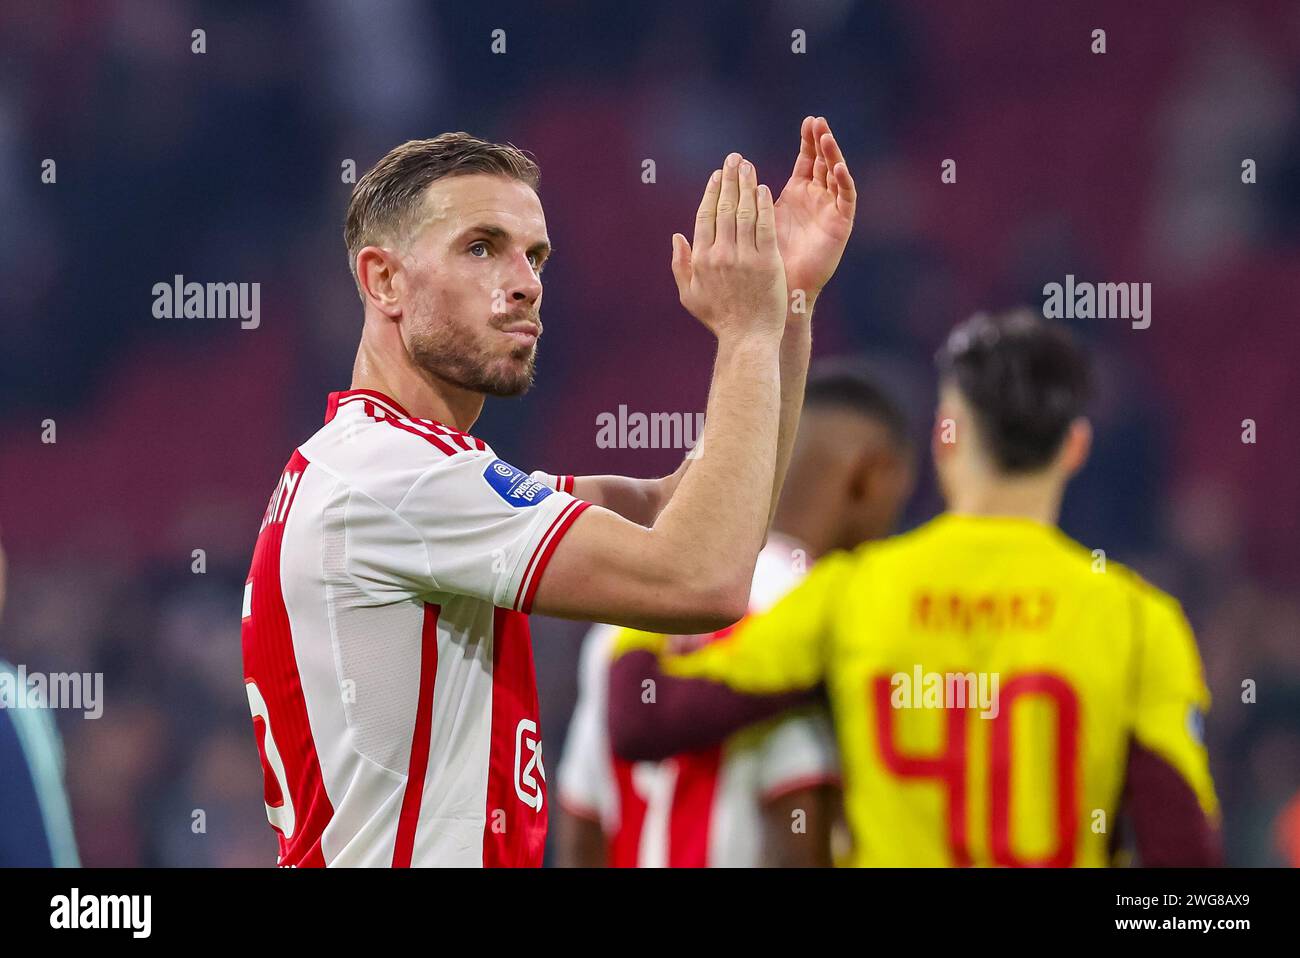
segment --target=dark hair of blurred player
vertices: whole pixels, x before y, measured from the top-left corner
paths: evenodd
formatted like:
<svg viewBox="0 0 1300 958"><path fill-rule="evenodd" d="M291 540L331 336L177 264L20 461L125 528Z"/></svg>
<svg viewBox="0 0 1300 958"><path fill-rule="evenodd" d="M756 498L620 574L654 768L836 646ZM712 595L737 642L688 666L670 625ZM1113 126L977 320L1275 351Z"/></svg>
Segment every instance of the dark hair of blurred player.
<svg viewBox="0 0 1300 958"><path fill-rule="evenodd" d="M794 453L773 526L807 544L814 555L851 547L891 533L915 482L914 444L903 409L866 367L855 361L834 360L817 364L809 375Z"/></svg>
<svg viewBox="0 0 1300 958"><path fill-rule="evenodd" d="M1028 515L1047 523L1056 523L1066 482L1085 463L1091 443L1091 428L1084 414L1091 381L1089 363L1064 327L1047 324L1030 312L1020 310L997 317L981 312L954 329L936 358L940 382L939 404L932 439L932 450L940 486L951 511ZM969 433L976 441L961 441Z"/></svg>

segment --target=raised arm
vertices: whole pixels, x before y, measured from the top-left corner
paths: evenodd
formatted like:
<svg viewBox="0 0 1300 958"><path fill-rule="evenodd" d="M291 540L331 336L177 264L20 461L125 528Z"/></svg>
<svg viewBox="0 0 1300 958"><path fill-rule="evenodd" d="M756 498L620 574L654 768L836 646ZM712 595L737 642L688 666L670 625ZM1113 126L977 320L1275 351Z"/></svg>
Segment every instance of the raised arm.
<svg viewBox="0 0 1300 958"><path fill-rule="evenodd" d="M688 455L671 475L657 478L640 478L611 475L575 476L572 493L579 498L605 508L633 522L646 527L652 527L659 515L670 500L691 461Z"/></svg>
<svg viewBox="0 0 1300 958"><path fill-rule="evenodd" d="M821 559L804 580L767 611L747 618L734 629L687 654L666 654L675 639L643 631L625 630L614 636L607 706L611 746L615 754L630 760L650 760L715 744L749 723L778 714L787 708L819 699L827 664L826 643L834 608L849 586L853 563L848 554L836 553Z"/></svg>
<svg viewBox="0 0 1300 958"><path fill-rule="evenodd" d="M678 233L673 238L673 270L682 304L716 335L718 348L703 434L704 452L682 476L671 499L648 529L599 506L585 510L557 546L536 593L533 609L542 613L664 631L701 632L719 629L744 615L755 561L766 532L775 471L780 405L780 355L786 300L784 273L776 241L774 203L769 189L758 186L753 166L734 153L711 178L697 215L694 246Z"/></svg>
<svg viewBox="0 0 1300 958"><path fill-rule="evenodd" d="M1134 712L1124 790L1121 802L1122 811L1131 819L1140 862L1145 867L1162 866L1200 867L1221 865L1220 811L1200 730L1210 702L1200 658L1192 630L1176 601L1143 585L1135 606L1141 614L1137 655L1137 673L1132 704Z"/></svg>
<svg viewBox="0 0 1300 958"><path fill-rule="evenodd" d="M856 208L856 189L844 158L825 118L808 116L802 121L799 152L792 173L775 204L778 246L784 263L787 288L787 316L781 356L781 417L774 487L770 517L774 516L792 452L802 407L811 347L811 321L815 303L838 266L852 230Z"/></svg>
<svg viewBox="0 0 1300 958"><path fill-rule="evenodd" d="M632 649L614 659L609 666L608 726L612 752L628 761L656 761L719 744L729 736L752 723L780 715L793 707L815 703L823 697L819 688L780 693L757 694L738 691L715 679L685 678L667 673L654 649ZM656 689L652 710L644 700L648 682Z"/></svg>
<svg viewBox="0 0 1300 958"><path fill-rule="evenodd" d="M802 406L811 346L811 320L816 301L838 266L852 230L856 206L856 189L845 160L825 118L808 116L802 121L799 151L790 177L774 205L778 248L783 261L787 289L786 320L780 351L780 416L774 480L768 519L774 514L789 463ZM651 527L674 493L694 458L689 455L673 474L660 478L644 479L616 476L577 477L573 493L642 525Z"/></svg>

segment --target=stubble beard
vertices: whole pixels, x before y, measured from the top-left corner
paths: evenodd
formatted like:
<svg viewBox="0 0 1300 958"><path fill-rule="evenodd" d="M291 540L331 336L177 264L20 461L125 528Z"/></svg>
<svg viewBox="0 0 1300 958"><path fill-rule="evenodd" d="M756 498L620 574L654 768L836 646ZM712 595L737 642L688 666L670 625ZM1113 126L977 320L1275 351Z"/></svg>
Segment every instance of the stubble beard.
<svg viewBox="0 0 1300 958"><path fill-rule="evenodd" d="M524 395L534 385L537 351L537 344L516 347L504 355L486 356L468 329L451 323L439 323L410 341L408 349L413 362L431 376L462 389L495 397L508 398ZM516 321L512 317L504 322Z"/></svg>

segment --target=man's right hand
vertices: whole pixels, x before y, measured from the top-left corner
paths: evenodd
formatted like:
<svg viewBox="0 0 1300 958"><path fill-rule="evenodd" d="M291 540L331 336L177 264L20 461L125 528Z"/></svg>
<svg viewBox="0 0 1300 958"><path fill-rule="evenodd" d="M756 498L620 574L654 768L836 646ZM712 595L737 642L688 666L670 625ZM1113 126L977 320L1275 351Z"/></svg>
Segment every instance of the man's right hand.
<svg viewBox="0 0 1300 958"><path fill-rule="evenodd" d="M734 152L727 157L722 170L712 173L696 217L693 246L680 234L673 234L672 268L682 305L720 340L736 335L779 333L783 327L787 307L785 273L776 240L774 204L770 188L758 185L754 165Z"/></svg>

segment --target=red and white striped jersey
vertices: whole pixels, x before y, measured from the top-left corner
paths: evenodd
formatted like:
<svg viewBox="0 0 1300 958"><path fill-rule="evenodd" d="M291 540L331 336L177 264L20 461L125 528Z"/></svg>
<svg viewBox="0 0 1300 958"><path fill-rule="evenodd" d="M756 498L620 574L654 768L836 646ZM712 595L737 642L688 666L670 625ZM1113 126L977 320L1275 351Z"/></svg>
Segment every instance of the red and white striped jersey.
<svg viewBox="0 0 1300 958"><path fill-rule="evenodd" d="M295 452L280 478L262 521L243 598L242 636L245 682L264 771L266 814L279 835L280 866L535 866L541 863L548 812L531 644L526 614L555 545L588 504L571 496L572 479L529 475L501 461L483 441L431 420L413 419L393 399L366 389L330 394L325 426Z"/></svg>
<svg viewBox="0 0 1300 958"><path fill-rule="evenodd" d="M609 742L607 713L608 679L612 644L618 629L597 624L584 641L580 663L579 696L571 721L558 774L560 801L568 813L600 822L606 838L611 867L756 867L762 864L762 803L798 787L838 781L839 768L833 730L823 707L800 708L740 730L717 747L680 755L658 762L630 762L613 756ZM802 567L795 542L773 533L758 558L751 589L750 613L764 612L796 584Z"/></svg>

